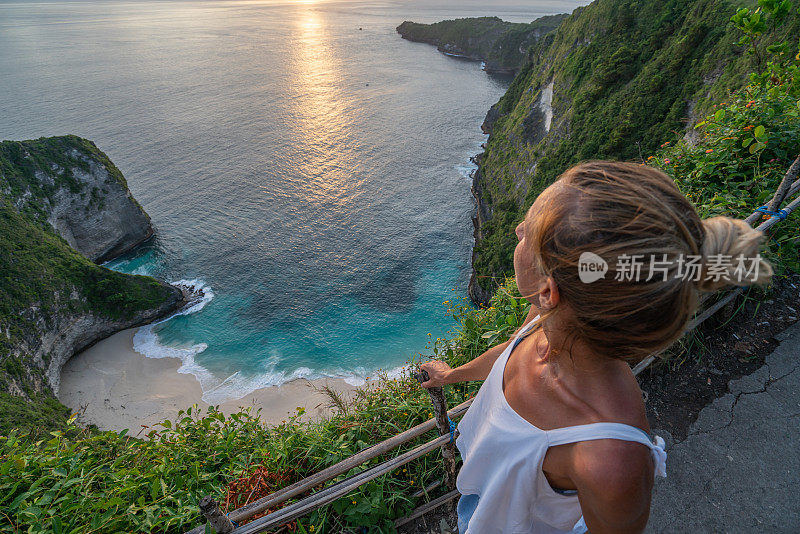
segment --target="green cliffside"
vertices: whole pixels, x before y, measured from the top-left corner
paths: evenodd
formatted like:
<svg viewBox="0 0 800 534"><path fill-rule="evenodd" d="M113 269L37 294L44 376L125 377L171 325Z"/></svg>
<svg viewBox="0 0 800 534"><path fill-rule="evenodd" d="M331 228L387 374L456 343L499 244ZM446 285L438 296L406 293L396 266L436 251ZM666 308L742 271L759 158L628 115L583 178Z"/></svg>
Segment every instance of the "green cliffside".
<svg viewBox="0 0 800 534"><path fill-rule="evenodd" d="M132 197L120 172L107 157L89 141L73 136L65 136L18 142L8 141L0 142L0 433L9 425L31 423L17 420L37 413L39 404L47 414L59 406L50 399L58 389L61 366L75 353L119 330L148 322L177 308L184 299L179 289L149 277L124 275L97 265L76 250L82 251L93 259L101 260L128 250L153 233L149 218Z"/></svg>
<svg viewBox="0 0 800 534"><path fill-rule="evenodd" d="M405 39L415 42L422 42L435 45L441 52L484 61L486 70L492 72L516 72L526 61L527 53L531 46L556 29L568 15L562 14L542 17L528 24L506 22L497 17L466 18L442 21L432 24L423 24L405 21L395 29Z"/></svg>
<svg viewBox="0 0 800 534"><path fill-rule="evenodd" d="M475 220L475 243L470 294L475 301L487 303L497 283L513 272L514 228L536 196L562 172L579 161L595 158L642 161L666 141L694 134L690 127L710 105L744 85L745 74L753 70L756 60L737 44L740 36L729 21L739 4L725 0L597 0L570 15L549 38L536 43L528 53L528 59L503 98L491 109L483 126L490 135L485 151L478 156L479 168L473 176L473 190L478 206ZM800 25L794 9L787 24L779 30L768 30L772 42L781 37L795 41Z"/></svg>

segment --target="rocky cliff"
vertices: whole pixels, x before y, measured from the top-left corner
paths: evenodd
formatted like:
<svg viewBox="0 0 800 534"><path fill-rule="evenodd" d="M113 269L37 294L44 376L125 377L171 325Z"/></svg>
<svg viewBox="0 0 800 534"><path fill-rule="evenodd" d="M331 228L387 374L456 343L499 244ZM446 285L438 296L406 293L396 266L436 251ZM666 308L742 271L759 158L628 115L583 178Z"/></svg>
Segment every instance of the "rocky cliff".
<svg viewBox="0 0 800 534"><path fill-rule="evenodd" d="M480 166L473 176L473 191L478 205L474 221L475 239L470 295L477 302L487 303L497 283L513 272L514 228L537 195L570 166L587 159L643 160L662 143L687 135L700 112L707 110L710 102L724 100L731 90L743 86L756 60L738 44L739 34L729 22L739 3L726 0L595 0L592 4L575 10L552 34L531 46L522 67L504 96L488 113L482 129L490 134L485 151L476 158ZM763 42L775 42L786 37L795 40L800 28L797 15L793 13L791 22Z"/></svg>
<svg viewBox="0 0 800 534"><path fill-rule="evenodd" d="M61 367L74 354L116 331L149 322L174 310L183 302L183 293L177 288L149 277L125 275L97 265L91 260L103 261L129 249L154 233L149 218L132 196L121 173L93 143L73 135L19 142L5 141L0 144L0 304L0 393L25 398L32 402L57 392Z"/></svg>
<svg viewBox="0 0 800 534"><path fill-rule="evenodd" d="M567 14L542 17L530 23L510 23L494 17L467 18L443 21L432 24L423 24L405 21L395 29L405 39L416 42L422 42L434 45L443 53L484 61L486 71L490 72L515 73L525 61L529 48L557 28Z"/></svg>
<svg viewBox="0 0 800 534"><path fill-rule="evenodd" d="M64 136L21 142L5 141L0 144L0 162L10 170L3 172L4 186L2 193L12 199L16 209L38 220L45 220L69 245L92 261L101 262L122 254L153 235L153 230L148 216L133 198L119 169L90 141L73 136Z"/></svg>

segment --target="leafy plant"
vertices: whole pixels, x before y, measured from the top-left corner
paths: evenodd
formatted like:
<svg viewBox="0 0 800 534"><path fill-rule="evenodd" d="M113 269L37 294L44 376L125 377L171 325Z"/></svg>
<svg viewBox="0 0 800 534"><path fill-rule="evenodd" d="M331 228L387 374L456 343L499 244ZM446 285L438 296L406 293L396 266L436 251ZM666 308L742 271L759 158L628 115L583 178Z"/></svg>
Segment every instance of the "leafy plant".
<svg viewBox="0 0 800 534"><path fill-rule="evenodd" d="M732 94L730 100L714 106L713 112L696 125L697 139L680 137L673 142L664 143L656 153L648 158L647 163L658 166L673 177L680 188L694 203L702 216L726 215L743 218L770 200L788 167L800 153L800 93L798 89L800 58L800 48L792 48L785 42L766 48L764 71L753 73L748 85ZM755 39L766 23L778 25L786 18L788 2L773 2L762 0L755 11L741 9L734 17L734 22L745 34L748 39ZM785 269L800 270L797 238L788 226L780 225L770 239L767 254L779 271ZM762 8L768 13L763 17L756 17Z"/></svg>
<svg viewBox="0 0 800 534"><path fill-rule="evenodd" d="M433 417L429 396L410 375L377 377L370 387L357 391L345 408L340 405L329 419L313 423L302 422L302 409L277 426L266 426L255 411L246 410L227 416L213 407L204 413L191 406L175 419L141 431L146 439L130 436L128 432L104 432L76 427L75 417L44 436L12 430L0 438L0 509L4 515L0 532L180 532L201 522L196 504L203 495L212 494L231 510L342 460L378 441ZM443 477L439 452L422 457L286 527L301 532L348 532L365 526L391 533L394 519L408 513L417 503L409 495ZM462 299L444 303L457 322L449 338L430 339L426 357L443 358L455 367L483 352L491 342L503 342L527 315L527 304L519 296L511 279L487 308L475 309ZM445 389L448 403L453 406L476 394L479 383L466 383ZM392 454L398 454L434 435L430 434ZM424 358L416 354L412 363Z"/></svg>

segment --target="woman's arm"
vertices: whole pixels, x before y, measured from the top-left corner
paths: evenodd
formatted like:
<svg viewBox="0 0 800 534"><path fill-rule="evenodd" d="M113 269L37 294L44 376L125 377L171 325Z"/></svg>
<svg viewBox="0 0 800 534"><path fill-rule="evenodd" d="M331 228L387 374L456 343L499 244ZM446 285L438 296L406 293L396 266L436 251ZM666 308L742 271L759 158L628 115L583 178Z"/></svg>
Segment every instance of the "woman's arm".
<svg viewBox="0 0 800 534"><path fill-rule="evenodd" d="M639 443L614 440L598 440L577 444L573 449L573 472L570 477L576 485L583 516L589 532L593 534L639 534L644 531L649 517L653 479L653 464L650 451Z"/></svg>
<svg viewBox="0 0 800 534"><path fill-rule="evenodd" d="M447 384L451 384L466 381L485 380L489 373L494 363L508 345L509 341L492 347L479 356L467 363L454 369L444 362L439 360L430 361L421 365L420 369L427 371L429 376L429 380L421 384L424 388L439 387Z"/></svg>
<svg viewBox="0 0 800 534"><path fill-rule="evenodd" d="M428 372L429 380L421 384L424 388L439 387L444 385L467 381L485 380L495 362L509 344L511 340L492 347L471 361L454 369L444 362L437 360L422 364L420 368ZM513 334L512 338L539 313L532 305L530 310L522 326Z"/></svg>

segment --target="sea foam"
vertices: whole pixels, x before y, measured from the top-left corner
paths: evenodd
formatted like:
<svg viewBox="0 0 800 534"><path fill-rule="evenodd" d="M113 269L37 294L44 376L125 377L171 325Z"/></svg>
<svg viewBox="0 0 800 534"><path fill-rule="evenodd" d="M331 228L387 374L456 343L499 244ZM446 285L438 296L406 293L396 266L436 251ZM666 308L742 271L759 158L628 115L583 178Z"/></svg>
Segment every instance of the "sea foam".
<svg viewBox="0 0 800 534"><path fill-rule="evenodd" d="M190 295L189 300L180 310L166 318L139 328L133 339L134 350L150 358L174 358L181 361L178 373L194 375L201 387L203 401L209 404L217 404L230 400L239 399L259 389L277 386L299 379L316 380L328 378L341 379L351 386L363 386L370 377L383 373L389 378L400 377L407 367L402 366L386 371L376 370L370 373L365 367L358 367L351 371L340 369L315 371L307 367L301 367L289 372L276 370L280 357L276 354L263 363L263 372L253 375L248 375L238 371L222 380L196 361L195 357L207 349L207 344L199 343L184 347L169 346L161 343L155 328L159 325L179 316L193 314L202 310L214 297L213 290L201 279L192 280L180 280L171 284L181 288Z"/></svg>
<svg viewBox="0 0 800 534"><path fill-rule="evenodd" d="M171 284L185 290L189 293L189 301L177 312L162 320L140 327L133 337L133 349L149 358L175 358L181 361L181 365L177 372L184 374L192 374L198 379L203 390L214 385L219 380L206 369L195 362L195 356L204 351L208 346L204 343L200 343L187 347L173 347L161 344L154 329L157 325L167 322L175 317L195 313L203 309L214 297L213 290L201 280L196 279L192 280L180 280Z"/></svg>

